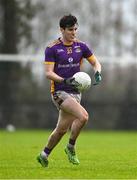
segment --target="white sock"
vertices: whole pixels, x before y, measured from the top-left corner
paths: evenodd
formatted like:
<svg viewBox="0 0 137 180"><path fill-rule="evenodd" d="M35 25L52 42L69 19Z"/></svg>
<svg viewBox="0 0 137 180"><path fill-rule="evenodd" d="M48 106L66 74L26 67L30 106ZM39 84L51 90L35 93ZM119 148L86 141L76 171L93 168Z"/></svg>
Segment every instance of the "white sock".
<svg viewBox="0 0 137 180"><path fill-rule="evenodd" d="M48 154L47 154L43 151L42 150L41 155L42 157L47 159L48 158Z"/></svg>

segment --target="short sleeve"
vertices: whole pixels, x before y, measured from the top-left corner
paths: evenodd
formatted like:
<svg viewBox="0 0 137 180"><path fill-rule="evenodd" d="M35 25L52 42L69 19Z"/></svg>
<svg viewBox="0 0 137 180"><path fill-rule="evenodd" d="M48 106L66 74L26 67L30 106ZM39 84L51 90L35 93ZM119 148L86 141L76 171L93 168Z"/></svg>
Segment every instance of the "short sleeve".
<svg viewBox="0 0 137 180"><path fill-rule="evenodd" d="M49 47L47 47L45 51L45 63L49 63L47 62L51 63L50 62L52 63L53 62L54 64L55 60L54 49Z"/></svg>
<svg viewBox="0 0 137 180"><path fill-rule="evenodd" d="M91 49L84 43L82 43L82 47L83 55L84 58L87 58L93 55L93 53Z"/></svg>

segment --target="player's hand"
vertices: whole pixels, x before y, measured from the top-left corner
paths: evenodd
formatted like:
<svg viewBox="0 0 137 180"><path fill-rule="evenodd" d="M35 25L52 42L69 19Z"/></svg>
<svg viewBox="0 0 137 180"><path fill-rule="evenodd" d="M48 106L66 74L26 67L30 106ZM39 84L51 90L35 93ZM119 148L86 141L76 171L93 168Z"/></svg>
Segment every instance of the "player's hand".
<svg viewBox="0 0 137 180"><path fill-rule="evenodd" d="M101 81L102 80L101 73L97 71L96 72L94 76L95 80L95 83L92 85L98 85Z"/></svg>
<svg viewBox="0 0 137 180"><path fill-rule="evenodd" d="M64 84L71 86L73 89L77 90L77 88L79 85L79 84L76 80L75 82L75 78L73 77L68 78L64 79Z"/></svg>

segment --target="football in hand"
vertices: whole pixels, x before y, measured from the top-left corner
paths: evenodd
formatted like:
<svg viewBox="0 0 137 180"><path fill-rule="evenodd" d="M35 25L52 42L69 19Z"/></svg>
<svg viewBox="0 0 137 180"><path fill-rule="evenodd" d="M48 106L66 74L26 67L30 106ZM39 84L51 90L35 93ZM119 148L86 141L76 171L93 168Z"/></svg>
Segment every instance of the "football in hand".
<svg viewBox="0 0 137 180"><path fill-rule="evenodd" d="M81 92L86 90L90 88L91 86L91 79L89 75L87 73L83 72L78 72L73 75L73 78L74 76L76 83L77 81L79 85L78 85L77 89Z"/></svg>

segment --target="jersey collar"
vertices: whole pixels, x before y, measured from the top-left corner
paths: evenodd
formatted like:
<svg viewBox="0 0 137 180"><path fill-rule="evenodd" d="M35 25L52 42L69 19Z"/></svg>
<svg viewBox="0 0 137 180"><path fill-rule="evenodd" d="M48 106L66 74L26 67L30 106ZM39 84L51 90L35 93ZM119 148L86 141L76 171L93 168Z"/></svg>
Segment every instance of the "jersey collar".
<svg viewBox="0 0 137 180"><path fill-rule="evenodd" d="M72 46L74 42L70 43L64 43L61 38L61 37L57 39L61 42L62 42L63 45L68 46Z"/></svg>

